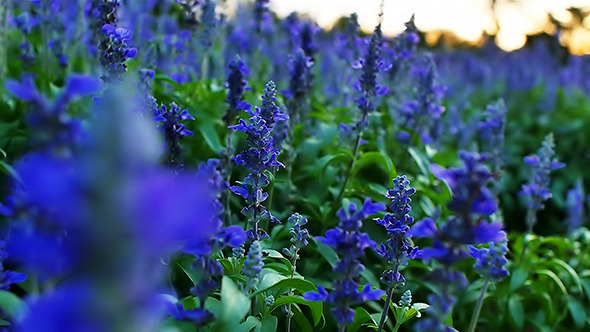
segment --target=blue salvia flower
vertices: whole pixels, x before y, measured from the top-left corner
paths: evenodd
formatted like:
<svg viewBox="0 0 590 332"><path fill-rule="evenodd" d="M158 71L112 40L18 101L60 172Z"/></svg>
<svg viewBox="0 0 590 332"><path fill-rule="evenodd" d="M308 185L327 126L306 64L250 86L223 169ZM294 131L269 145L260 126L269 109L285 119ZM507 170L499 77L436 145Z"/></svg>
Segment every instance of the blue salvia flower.
<svg viewBox="0 0 590 332"><path fill-rule="evenodd" d="M312 22L306 21L301 27L299 38L300 38L300 42L299 47L304 51L305 55L311 59L311 61L314 61L315 55L318 49L314 41L314 36L319 29Z"/></svg>
<svg viewBox="0 0 590 332"><path fill-rule="evenodd" d="M151 81L155 76L155 71L150 69L140 69L139 72L139 80L137 97L138 101L137 102L139 106L139 112L147 116L151 116L155 115L158 111L158 105L156 99L152 96L151 92L152 88L151 85Z"/></svg>
<svg viewBox="0 0 590 332"><path fill-rule="evenodd" d="M101 87L101 81L93 77L77 74L73 74L66 78L65 86L54 100L49 100L37 90L33 76L29 75L23 76L20 82L11 80L6 80L6 89L20 99L28 103L32 109L28 121L29 126L36 132L33 139L36 148L51 151L58 154L70 154L75 147L82 139L83 134L81 121L68 115L68 107L69 103L81 97L95 94Z"/></svg>
<svg viewBox="0 0 590 332"><path fill-rule="evenodd" d="M241 58L237 54L229 65L229 72L225 86L228 90L226 99L225 100L228 104L228 108L226 113L223 118L226 125L229 126L234 124L235 119L241 111L250 109L250 105L244 101L244 94L247 88L247 83L245 78L250 72Z"/></svg>
<svg viewBox="0 0 590 332"><path fill-rule="evenodd" d="M283 122L287 120L287 115L276 105L277 99L276 94L277 94L275 82L270 81L266 84L262 98L262 103L259 111L262 118L267 126L272 131L279 122Z"/></svg>
<svg viewBox="0 0 590 332"><path fill-rule="evenodd" d="M247 206L241 210L241 213L248 218L248 223L251 223L252 229L248 230L248 237L256 240L268 238L268 236L264 230L258 227L261 219L269 219L273 222L279 222L262 204L269 195L262 190L269 184L269 179L265 172L273 169L277 170L284 165L276 159L279 154L278 150L274 145L274 140L272 136L272 125L266 123L262 114L263 108L255 107L250 113L249 124L241 118L237 125L231 126L228 128L243 132L247 134L247 141L249 148L243 151L234 158L235 164L242 165L248 169L250 173L239 186L233 186L230 188L232 192L243 197ZM274 105L273 100L272 89L269 89L265 109L266 116L270 116L269 114L271 105Z"/></svg>
<svg viewBox="0 0 590 332"><path fill-rule="evenodd" d="M389 207L390 213L386 214L382 219L375 219L378 224L383 225L386 229L389 237L384 244L383 242L376 251L394 268L383 272L380 280L390 287L394 287L400 284L404 284L405 280L399 271L400 267L406 265L408 261L413 259L418 255L419 251L417 247L412 246L408 239L410 238L410 225L415 220L409 214L411 210L410 204L411 200L410 196L415 193L415 189L410 187L410 183L405 176L397 176L393 181L393 188L388 191L386 197L392 200Z"/></svg>
<svg viewBox="0 0 590 332"><path fill-rule="evenodd" d="M219 160L215 159L210 159L205 163L200 164L197 177L209 186L213 198L211 202L214 213L211 222L214 230L211 236L207 237L198 236L187 243L184 248L184 252L194 255L196 260L191 267L196 270L200 277L191 292L199 299L199 307L192 309L185 309L179 301L174 305L169 307L169 313L178 320L189 320L201 327L213 320L213 315L205 307L205 300L219 288L220 281L223 276L223 267L217 260L213 258L213 254L228 246L235 248L239 247L246 241L246 233L241 227L237 226L222 227L222 216L224 207L219 200L227 185L218 169Z"/></svg>
<svg viewBox="0 0 590 332"><path fill-rule="evenodd" d="M270 15L268 5L271 0L255 0L254 5L253 11L253 15L255 31L259 34L263 29L263 27L267 22L270 18Z"/></svg>
<svg viewBox="0 0 590 332"><path fill-rule="evenodd" d="M526 221L530 232L536 222L536 213L544 208L544 201L552 197L549 187L550 183L550 175L551 171L564 167L566 165L558 161L555 157L553 134L549 133L545 138L540 149L538 151L537 155L528 156L523 159L530 167L532 174L528 184L522 185L522 189L520 195L526 197L528 211Z"/></svg>
<svg viewBox="0 0 590 332"><path fill-rule="evenodd" d="M288 102L288 107L291 114L291 118L295 122L299 122L302 116L301 112L304 108L306 104L306 100L311 88L311 68L314 63L309 56L306 55L303 49L299 48L295 52L290 58L288 63L290 80L289 81L289 89L287 90Z"/></svg>
<svg viewBox="0 0 590 332"><path fill-rule="evenodd" d="M482 120L478 124L479 133L487 150L491 156L490 165L491 163L491 169L495 172L499 172L503 164L503 159L504 135L506 123L506 107L503 100L501 99L494 104L488 105L487 110Z"/></svg>
<svg viewBox="0 0 590 332"><path fill-rule="evenodd" d="M402 107L402 119L404 126L417 134L423 142L427 144L431 143L435 137L432 137L438 121L444 111L444 107L441 104L441 99L444 91L443 87L439 85L437 78L436 66L431 56L426 56L423 60L417 63L413 70L413 75L417 81L415 89L415 95L414 99L405 103Z"/></svg>
<svg viewBox="0 0 590 332"><path fill-rule="evenodd" d="M27 275L23 273L16 272L5 270L3 266L3 262L10 256L5 250L6 245L5 241L0 241L0 290L8 290L12 284L21 283L27 279ZM0 205L0 209L3 207ZM0 214L2 214L1 210Z"/></svg>
<svg viewBox="0 0 590 332"><path fill-rule="evenodd" d="M437 165L430 166L433 174L447 182L453 194L453 198L447 207L457 215L449 217L445 223L439 229L433 220L429 218L420 221L411 228L411 235L418 237L429 237L434 239L432 247L421 250L421 258L426 259L435 259L442 265L430 273L429 279L438 285L441 292L437 294L432 294L428 299L431 306L428 310L430 316L417 324L418 331L426 331L430 329L437 331L445 331L449 329L441 323L452 310L455 300L455 294L466 287L467 281L462 272L453 269L454 264L464 259L467 255L467 246L500 241L505 235L501 223L490 223L485 219L497 210L497 206L495 198L485 186L492 179L492 175L484 164L487 157L475 153L461 152L459 155L463 162L463 167L449 169L445 169Z"/></svg>
<svg viewBox="0 0 590 332"><path fill-rule="evenodd" d="M127 65L124 63L129 59L134 58L137 53L137 48L130 48L127 44L131 37L131 33L129 30L109 24L104 24L101 30L105 35L104 39L99 48L101 52L100 57L100 64L106 69L106 73L102 77L105 81L122 80L122 76L127 70Z"/></svg>
<svg viewBox="0 0 590 332"><path fill-rule="evenodd" d="M484 280L488 280L493 282L497 282L508 276L509 272L505 267L508 262L505 256L508 251L506 234L503 232L502 238L498 241L489 243L489 248L481 248L479 249L472 246L469 246L470 255L476 260L474 267L477 272Z"/></svg>
<svg viewBox="0 0 590 332"><path fill-rule="evenodd" d="M205 49L209 49L213 43L214 34L217 27L219 23L215 12L216 4L215 0L205 0L202 4L201 10L202 12L201 16L202 30L200 34L201 42Z"/></svg>
<svg viewBox="0 0 590 332"><path fill-rule="evenodd" d="M304 217L297 213L295 213L288 218L288 223L294 224L290 230L291 238L291 246L288 248L283 248L282 252L288 257L292 258L292 263L294 267L296 262L299 258L298 251L302 248L308 245L308 241L310 238L309 232L305 228L301 228L308 223L308 219ZM294 273L295 268L293 268Z"/></svg>
<svg viewBox="0 0 590 332"><path fill-rule="evenodd" d="M377 80L377 72L389 70L390 65L384 62L381 56L381 44L382 40L381 25L378 25L372 35L365 55L364 57L353 64L353 68L361 69L362 73L359 82L354 86L362 95L355 99L357 106L361 112L361 118L353 128L359 133L368 126L368 116L375 108L375 100L376 96L384 95L389 91L386 87L378 85Z"/></svg>
<svg viewBox="0 0 590 332"><path fill-rule="evenodd" d="M248 252L246 260L245 260L242 272L248 279L247 283L244 290L247 293L256 288L260 280L261 275L264 264L262 260L262 253L259 241L253 241Z"/></svg>
<svg viewBox="0 0 590 332"><path fill-rule="evenodd" d="M566 208L567 216L565 221L567 228L569 234L572 234L576 229L580 227L584 219L584 205L585 197L583 185L581 180L578 180L574 188L570 189L567 193L566 200Z"/></svg>
<svg viewBox="0 0 590 332"><path fill-rule="evenodd" d="M340 219L339 227L326 231L325 237L316 237L317 240L333 248L340 258L333 270L340 278L332 283L333 290L328 292L322 286L318 286L318 292L309 292L304 294L304 299L312 301L324 301L332 305L332 312L341 327L351 324L354 319L355 312L350 306L370 300L378 300L385 292L378 290L372 290L370 284L366 284L364 288L359 293L357 280L364 268L360 261L364 254L364 249L376 247L376 243L369 238L368 234L361 232L362 220L385 209L385 205L381 203L372 203L370 199L366 199L360 211L355 204L350 204L347 210L343 208L337 213Z"/></svg>
<svg viewBox="0 0 590 332"><path fill-rule="evenodd" d="M183 11L183 22L185 25L195 27L200 23L197 19L197 13L201 0L175 0L175 2L181 6Z"/></svg>
<svg viewBox="0 0 590 332"><path fill-rule="evenodd" d="M163 133L167 148L166 157L166 163L171 166L178 167L182 167L182 163L181 159L182 153L182 149L180 143L183 137L194 135L191 131L186 128L185 124L181 123L181 121L190 120L194 120L194 118L185 108L184 110L174 103L171 103L169 107L163 105L158 109L154 115L154 121L161 123L159 128Z"/></svg>

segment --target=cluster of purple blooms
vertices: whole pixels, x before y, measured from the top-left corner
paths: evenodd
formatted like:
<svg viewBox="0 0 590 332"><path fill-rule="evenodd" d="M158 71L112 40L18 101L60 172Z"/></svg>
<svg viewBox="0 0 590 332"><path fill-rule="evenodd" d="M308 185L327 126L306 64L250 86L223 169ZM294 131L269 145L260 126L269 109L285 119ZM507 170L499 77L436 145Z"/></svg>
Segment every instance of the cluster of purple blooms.
<svg viewBox="0 0 590 332"><path fill-rule="evenodd" d="M405 280L403 276L400 272L400 268L407 264L407 262L419 256L419 250L410 243L410 226L415 219L409 215L411 208L410 204L411 200L410 196L415 193L415 189L410 187L410 183L405 176L398 176L393 181L393 188L387 191L386 197L392 200L389 209L392 213L388 213L381 219L376 219L377 224L382 225L386 230L388 235L388 239L378 247L377 252L394 268L384 271L381 277L381 281L386 284L389 288L405 284Z"/></svg>
<svg viewBox="0 0 590 332"><path fill-rule="evenodd" d="M340 259L333 268L339 279L332 283L332 289L329 293L323 286L318 286L318 292L305 293L304 298L311 301L323 301L332 305L332 311L340 327L352 324L356 312L350 307L355 304L378 299L386 293L381 290L372 290L370 283L365 285L362 291L357 290L359 286L357 281L364 268L360 261L364 256L365 249L376 247L376 243L369 238L368 234L361 232L362 220L385 209L385 205L381 203L374 203L367 199L360 210L352 202L347 209L342 208L337 212L340 219L338 227L326 231L325 237L316 237L317 240L334 249Z"/></svg>
<svg viewBox="0 0 590 332"><path fill-rule="evenodd" d="M432 247L421 249L421 257L426 260L433 259L438 261L442 265L432 271L429 278L439 286L440 292L430 295L428 299L430 306L427 311L430 315L418 323L417 329L421 331L446 331L450 329L442 323L451 312L455 301L454 294L466 287L467 281L462 272L454 270L453 266L458 262L466 258L468 254L468 246L491 242L495 243L502 240L505 236L500 223L491 223L486 219L497 210L496 199L485 185L492 180L492 175L485 165L486 157L475 153L460 152L459 156L463 162L463 167L457 168L445 169L437 165L432 165L432 172L447 183L453 193L453 197L447 208L456 214L449 217L439 228L433 219L427 218L416 223L411 230L411 234L416 237L427 237L433 239Z"/></svg>
<svg viewBox="0 0 590 332"><path fill-rule="evenodd" d="M544 201L552 197L549 187L550 183L550 176L551 171L564 167L566 165L560 162L554 157L555 153L554 148L554 139L552 134L548 134L545 138L540 149L536 155L528 156L523 159L529 165L532 171L532 175L528 184L523 185L520 194L526 198L528 210L526 221L530 231L536 222L536 213L544 208Z"/></svg>
<svg viewBox="0 0 590 332"><path fill-rule="evenodd" d="M273 222L279 222L262 204L269 196L263 190L270 182L266 172L285 166L277 160L279 153L272 135L274 123L282 120L279 108L274 104L276 92L272 81L267 84L261 108L256 107L249 112L250 116L249 123L241 119L238 124L228 128L243 132L247 135L247 141L249 148L236 155L234 159L237 165L244 165L250 172L240 185L230 187L232 192L243 197L247 205L240 211L247 219L252 228L248 230L248 238L256 240L268 238L266 231L259 227L259 221L264 220L269 220Z"/></svg>
<svg viewBox="0 0 590 332"><path fill-rule="evenodd" d="M187 120L196 120L185 108L184 110L174 103L171 103L169 107L163 105L154 111L154 121L162 124L159 127L163 134L166 144L166 150L167 150L165 159L167 164L173 167L182 167L181 155L182 157L181 139L186 136L191 136L194 134L181 122Z"/></svg>

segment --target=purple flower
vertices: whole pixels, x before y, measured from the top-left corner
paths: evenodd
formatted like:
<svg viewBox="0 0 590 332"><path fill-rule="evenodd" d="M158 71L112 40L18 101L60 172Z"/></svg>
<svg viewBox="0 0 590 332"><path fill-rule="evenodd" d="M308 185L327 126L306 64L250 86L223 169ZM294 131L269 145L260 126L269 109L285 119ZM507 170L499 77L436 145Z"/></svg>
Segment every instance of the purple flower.
<svg viewBox="0 0 590 332"><path fill-rule="evenodd" d="M354 317L354 312L351 308L352 305L370 300L377 300L386 293L381 290L372 290L368 283L359 293L357 280L364 268L359 259L364 257L364 250L370 247L375 249L376 243L365 233L361 233L362 220L373 214L385 210L385 205L378 203L372 203L370 199L366 199L360 211L355 204L350 204L347 210L342 209L337 213L341 220L339 227L328 230L324 237L316 237L317 240L333 248L340 258L332 270L341 278L332 283L333 289L329 294L323 287L318 286L318 292L309 292L304 294L304 298L311 301L324 301L333 305L332 312L341 326L352 324Z"/></svg>
<svg viewBox="0 0 590 332"><path fill-rule="evenodd" d="M243 151L234 158L235 164L244 166L251 172L240 185L232 186L231 191L238 195L242 196L248 205L242 209L241 213L247 217L248 221L252 223L253 228L248 231L249 237L252 239L268 238L266 232L258 227L260 220L267 218L274 222L278 222L262 204L269 194L263 192L263 188L269 184L269 180L265 172L285 166L277 160L279 152L274 146L275 142L272 136L272 123L265 122L265 117L270 117L269 121L277 119L271 113L277 114L277 109L273 107L274 103L274 86L272 83L263 98L263 107L249 111L251 116L248 123L241 119L237 125L231 126L229 128L246 133L247 137L248 149Z"/></svg>
<svg viewBox="0 0 590 332"><path fill-rule="evenodd" d="M470 255L476 260L474 267L475 269L481 277L487 280L495 282L499 281L509 275L509 271L504 268L508 261L505 256L508 251L506 234L502 232L504 237L496 242L489 242L489 248L481 248L479 249L472 246L469 246Z"/></svg>
<svg viewBox="0 0 590 332"><path fill-rule="evenodd" d="M566 200L566 207L567 217L565 221L569 234L573 233L582 223L584 219L584 202L585 198L583 185L581 180L577 180L574 188L570 189L567 193Z"/></svg>
<svg viewBox="0 0 590 332"><path fill-rule="evenodd" d="M410 183L405 176L397 176L393 181L393 189L388 190L386 197L392 200L389 208L391 212L385 215L383 219L374 219L378 224L382 225L386 228L389 238L377 248L377 253L387 260L393 269L384 271L381 278L382 282L391 285L404 282L405 280L399 271L400 267L406 265L408 261L413 259L419 255L419 249L413 246L408 239L411 237L409 225L415 220L408 214L411 210L410 204L411 200L410 196L415 193L415 189L410 187Z"/></svg>
<svg viewBox="0 0 590 332"><path fill-rule="evenodd" d="M225 86L228 90L226 99L225 100L228 104L228 110L224 117L224 121L227 126L233 125L235 120L239 113L241 111L250 109L250 105L244 101L244 93L247 88L247 83L244 78L249 74L249 70L242 59L237 55L230 63L229 68L230 71Z"/></svg>
<svg viewBox="0 0 590 332"><path fill-rule="evenodd" d="M523 159L529 165L531 170L531 177L528 184L522 185L522 189L520 195L526 198L528 210L527 219L527 224L530 230L536 222L536 213L544 208L543 202L552 197L552 195L549 189L551 171L557 169L564 167L565 163L561 163L555 158L553 158L555 153L554 148L554 141L553 134L548 134L545 138L540 149L536 155L528 156Z"/></svg>
<svg viewBox="0 0 590 332"><path fill-rule="evenodd" d="M188 130L185 125L181 121L196 119L185 109L184 110L174 103L171 103L168 109L164 104L158 109L154 115L154 121L161 122L159 128L163 133L166 143L167 148L166 161L167 164L174 167L182 167L182 163L181 159L182 153L180 142L184 136L191 136L193 135L192 131Z"/></svg>

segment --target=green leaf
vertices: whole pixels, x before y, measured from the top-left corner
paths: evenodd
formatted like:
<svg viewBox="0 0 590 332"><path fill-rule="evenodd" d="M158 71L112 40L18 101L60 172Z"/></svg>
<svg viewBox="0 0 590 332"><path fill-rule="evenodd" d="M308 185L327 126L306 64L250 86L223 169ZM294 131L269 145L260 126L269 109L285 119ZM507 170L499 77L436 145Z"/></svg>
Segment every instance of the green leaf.
<svg viewBox="0 0 590 332"><path fill-rule="evenodd" d="M575 324L578 329L582 329L584 327L587 317L586 311L583 304L576 299L572 298L570 298L568 302L568 308L573 320Z"/></svg>
<svg viewBox="0 0 590 332"><path fill-rule="evenodd" d="M11 176L16 180L22 185L24 186L25 185L23 181L19 175L13 167L5 162L1 161L0 162L0 171L2 171L7 174Z"/></svg>
<svg viewBox="0 0 590 332"><path fill-rule="evenodd" d="M518 330L522 330L524 323L525 318L524 313L523 305L522 305L520 297L516 296L512 296L508 302L508 307L512 323L516 326Z"/></svg>
<svg viewBox="0 0 590 332"><path fill-rule="evenodd" d="M251 302L247 296L241 292L231 278L224 276L222 280L221 293L221 313L217 320L222 322L226 322L230 324L234 323L238 323L245 317L249 310L251 305Z"/></svg>
<svg viewBox="0 0 590 332"><path fill-rule="evenodd" d="M246 320L246 321L240 324L237 328L238 329L234 329L231 331L240 332L248 332L254 330L259 332L261 323L259 319L253 316L249 316Z"/></svg>
<svg viewBox="0 0 590 332"><path fill-rule="evenodd" d="M313 332L314 330L313 328L305 316L297 306L292 306L292 310L294 314L293 319L297 324L299 327L299 329L295 329L291 329L295 331L308 332Z"/></svg>
<svg viewBox="0 0 590 332"><path fill-rule="evenodd" d="M556 266L562 269L567 273L575 284L577 289L580 294L583 292L582 282L581 279L575 270L568 264L562 260L557 258L553 258L546 263L548 263L552 266Z"/></svg>
<svg viewBox="0 0 590 332"><path fill-rule="evenodd" d="M326 260L333 268L335 266L339 259L338 254L330 247L314 239L316 243L316 249Z"/></svg>
<svg viewBox="0 0 590 332"><path fill-rule="evenodd" d="M429 168L430 163L429 161L423 153L414 147L411 147L407 149L409 153L416 163L420 170L423 175L429 176L430 174L430 166Z"/></svg>
<svg viewBox="0 0 590 332"><path fill-rule="evenodd" d="M203 138L209 147L213 152L218 153L223 149L214 125L211 121L205 121L198 124L199 130Z"/></svg>
<svg viewBox="0 0 590 332"><path fill-rule="evenodd" d="M22 310L25 304L24 301L14 294L8 291L0 290L0 308L6 312L9 316L14 317Z"/></svg>
<svg viewBox="0 0 590 332"><path fill-rule="evenodd" d="M278 321L277 317L272 315L267 317L261 322L260 328L258 328L254 331L261 332L273 332L277 331Z"/></svg>
<svg viewBox="0 0 590 332"><path fill-rule="evenodd" d="M319 159L315 164L313 168L313 174L321 181L325 168L331 163L338 160L347 161L351 160L353 156L351 152L347 150L340 150L333 154L327 155Z"/></svg>
<svg viewBox="0 0 590 332"><path fill-rule="evenodd" d="M521 268L519 268L512 272L511 271L511 276L510 281L509 288L511 292L514 291L522 286L527 279L528 277L528 272Z"/></svg>
<svg viewBox="0 0 590 332"><path fill-rule="evenodd" d="M311 311L313 320L314 320L314 325L318 325L322 317L323 313L323 302L310 301L306 300L301 297L297 296L284 296L276 299L271 310L271 312L277 308L290 303L295 303L305 305L309 307Z"/></svg>
<svg viewBox="0 0 590 332"><path fill-rule="evenodd" d="M368 323L374 325L378 324L373 320L373 319L369 313L363 308L359 307L355 309L355 314L353 323L348 326L347 331L348 332L355 332L359 330L362 326Z"/></svg>
<svg viewBox="0 0 590 332"><path fill-rule="evenodd" d="M392 160L388 156L378 152L373 151L369 152L363 153L361 157L356 162L353 170L353 174L355 174L360 170L368 165L372 164L376 164L382 167L389 177L390 178L395 177L396 170Z"/></svg>
<svg viewBox="0 0 590 332"><path fill-rule="evenodd" d="M301 293L312 291L317 291L316 285L311 282L300 278L286 278L275 283L267 287L263 288L253 293L250 297L253 297L264 292L275 289L280 289L282 288L286 290L294 289L299 291Z"/></svg>

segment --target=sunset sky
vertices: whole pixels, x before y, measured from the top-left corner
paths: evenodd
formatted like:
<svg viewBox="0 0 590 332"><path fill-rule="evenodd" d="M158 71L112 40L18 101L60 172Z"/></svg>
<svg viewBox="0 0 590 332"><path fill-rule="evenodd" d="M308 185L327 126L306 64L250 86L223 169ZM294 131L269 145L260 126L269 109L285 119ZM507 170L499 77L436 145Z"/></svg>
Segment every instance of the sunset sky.
<svg viewBox="0 0 590 332"><path fill-rule="evenodd" d="M463 39L474 42L480 39L482 32L495 33L495 26L490 6L490 0L385 0L384 10L383 31L387 34L396 34L403 30L405 21L415 12L417 26L421 31L450 30ZM525 34L543 31L546 27L547 14L550 13L560 20L568 21L571 15L566 9L573 6L590 9L590 0L498 0L496 10L500 27L497 39L499 46L506 50L520 48L526 41ZM270 0L270 6L279 16L283 17L294 11L312 16L323 27L329 27L339 18L354 12L358 14L360 23L363 29L369 31L376 25L381 0ZM585 28L573 35L576 52L590 53L590 17L584 21Z"/></svg>

